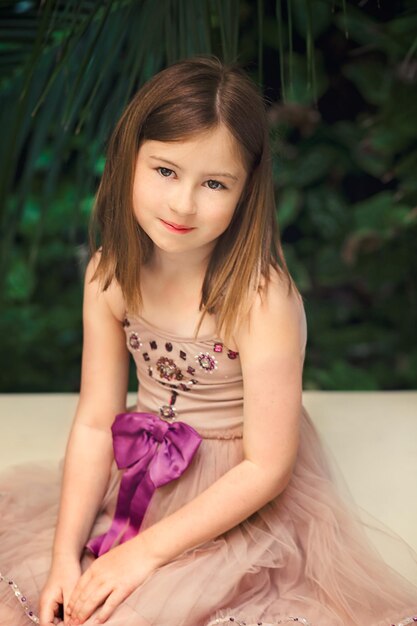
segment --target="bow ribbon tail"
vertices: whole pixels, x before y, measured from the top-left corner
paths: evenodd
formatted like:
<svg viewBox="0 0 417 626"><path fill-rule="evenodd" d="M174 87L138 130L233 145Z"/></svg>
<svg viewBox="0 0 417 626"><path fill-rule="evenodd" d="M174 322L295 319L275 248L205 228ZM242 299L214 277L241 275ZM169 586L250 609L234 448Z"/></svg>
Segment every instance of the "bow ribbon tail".
<svg viewBox="0 0 417 626"><path fill-rule="evenodd" d="M89 540L86 546L96 557L98 557L110 550L127 525L129 520L131 503L135 493L139 488L144 476L146 476L148 465L154 454L156 445L150 447L146 454L140 460L140 465L137 463L126 470L123 475L120 485L115 514L111 526L109 530L100 535Z"/></svg>
<svg viewBox="0 0 417 626"><path fill-rule="evenodd" d="M141 525L143 521L144 516L153 494L155 492L156 488L148 472L147 471L144 477L138 487L131 503L129 523L127 528L121 537L120 544L134 537L138 534Z"/></svg>

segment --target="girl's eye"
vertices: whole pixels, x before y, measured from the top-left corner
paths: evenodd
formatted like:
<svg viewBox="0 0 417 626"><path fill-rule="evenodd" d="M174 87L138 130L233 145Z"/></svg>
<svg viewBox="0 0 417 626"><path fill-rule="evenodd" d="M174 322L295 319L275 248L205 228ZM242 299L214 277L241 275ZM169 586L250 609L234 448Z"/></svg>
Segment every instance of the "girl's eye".
<svg viewBox="0 0 417 626"><path fill-rule="evenodd" d="M162 176L166 177L170 177L169 176L173 171L168 168L164 167L158 167L157 170L158 171L160 172Z"/></svg>
<svg viewBox="0 0 417 626"><path fill-rule="evenodd" d="M206 181L208 185L209 189L217 191L218 190L227 189L227 187L218 181L210 179L210 180ZM162 176L167 178L171 176L172 173L175 173L171 169L164 167L160 166L155 169L162 175Z"/></svg>
<svg viewBox="0 0 417 626"><path fill-rule="evenodd" d="M223 184L218 181L212 180L207 181L208 185L209 183L209 188L215 190L217 190L226 189L226 188ZM216 186L211 186L210 183L212 183Z"/></svg>

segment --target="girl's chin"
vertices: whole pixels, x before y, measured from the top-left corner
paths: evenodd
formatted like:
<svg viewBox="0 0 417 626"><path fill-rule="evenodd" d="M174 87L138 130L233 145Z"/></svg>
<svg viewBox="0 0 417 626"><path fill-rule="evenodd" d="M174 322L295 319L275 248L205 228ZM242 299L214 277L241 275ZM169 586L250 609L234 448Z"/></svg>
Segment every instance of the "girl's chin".
<svg viewBox="0 0 417 626"><path fill-rule="evenodd" d="M202 244L201 243L197 244L194 242L186 244L184 241L185 237L178 237L179 241L175 242L158 239L153 239L154 249L158 255L180 255L191 262L207 259L211 254L215 246L215 241L209 242Z"/></svg>

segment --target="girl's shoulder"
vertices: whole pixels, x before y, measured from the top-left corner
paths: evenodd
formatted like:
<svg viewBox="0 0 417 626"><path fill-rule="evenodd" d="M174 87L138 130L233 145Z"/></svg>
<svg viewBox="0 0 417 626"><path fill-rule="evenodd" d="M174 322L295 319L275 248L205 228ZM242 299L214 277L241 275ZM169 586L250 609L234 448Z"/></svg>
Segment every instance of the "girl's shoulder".
<svg viewBox="0 0 417 626"><path fill-rule="evenodd" d="M125 316L126 309L125 302L121 288L116 278L114 277L107 289L104 290L101 279L95 275L101 259L101 248L99 248L90 258L86 268L85 277L85 289L89 289L95 292L99 298L103 299L112 314L118 321L122 322Z"/></svg>
<svg viewBox="0 0 417 626"><path fill-rule="evenodd" d="M307 338L307 323L303 299L294 282L290 290L287 277L271 266L270 276L268 282L264 277L261 282L260 288L254 297L248 314L237 328L234 336L240 352L244 352L246 344L252 348L256 343L261 344L267 343L281 346L292 342L294 349L300 349L301 354L304 354Z"/></svg>
<svg viewBox="0 0 417 626"><path fill-rule="evenodd" d="M259 304L269 309L279 306L284 306L291 307L300 314L304 315L304 310L303 297L292 280L291 283L291 289L289 289L289 279L287 275L271 266L269 279L267 282L264 276L262 277L260 285L259 298L254 300Z"/></svg>

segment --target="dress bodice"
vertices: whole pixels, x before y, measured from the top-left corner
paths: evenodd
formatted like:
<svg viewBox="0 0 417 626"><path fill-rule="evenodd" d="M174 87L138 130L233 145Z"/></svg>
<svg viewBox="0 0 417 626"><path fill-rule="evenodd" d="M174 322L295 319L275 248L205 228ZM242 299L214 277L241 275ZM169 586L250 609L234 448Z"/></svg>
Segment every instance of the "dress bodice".
<svg viewBox="0 0 417 626"><path fill-rule="evenodd" d="M137 410L154 413L168 421L183 421L193 426L196 430L239 429L243 422L243 383L239 353L229 349L219 339L207 337L196 338L185 338L175 336L155 327L142 317L128 313L123 322L126 338L127 346L135 361L139 386L137 401Z"/></svg>

